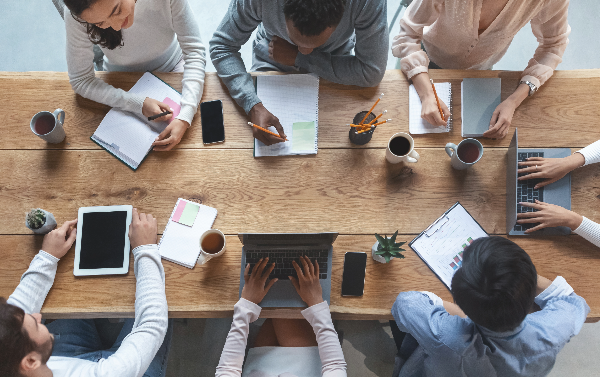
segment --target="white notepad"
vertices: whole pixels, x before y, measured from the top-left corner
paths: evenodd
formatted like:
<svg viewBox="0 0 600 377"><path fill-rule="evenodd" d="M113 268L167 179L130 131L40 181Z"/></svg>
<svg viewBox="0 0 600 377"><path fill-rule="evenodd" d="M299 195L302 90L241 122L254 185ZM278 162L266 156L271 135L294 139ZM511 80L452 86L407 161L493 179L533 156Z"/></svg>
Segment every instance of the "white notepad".
<svg viewBox="0 0 600 377"><path fill-rule="evenodd" d="M159 244L159 251L162 258L192 269L195 265L200 253L200 236L207 230L211 229L217 215L217 210L211 207L192 202L200 207L192 227L181 224L172 220L176 209L180 201L188 202L186 199L179 198L174 208L170 218L166 226Z"/></svg>
<svg viewBox="0 0 600 377"><path fill-rule="evenodd" d="M316 154L318 149L318 115L319 77L309 74L291 74L289 75L262 75L257 77L257 94L266 109L278 118L289 141L267 146L255 138L254 157L270 156ZM314 125L314 138L310 132L306 127L311 121ZM271 126L270 131L276 132ZM294 145L294 136L297 140Z"/></svg>
<svg viewBox="0 0 600 377"><path fill-rule="evenodd" d="M453 275L462 265L463 252L466 247L475 240L482 237L487 237L488 235L475 219L471 216L461 204L458 202L452 207L423 232L408 244L450 290Z"/></svg>
<svg viewBox="0 0 600 377"><path fill-rule="evenodd" d="M92 136L91 139L132 168L136 170L149 152L155 139L167 126L167 122L150 122L133 113L117 109L111 109L104 118ZM146 72L129 91L129 93L144 95L162 102L168 97L178 104L181 102L181 94L169 86L151 73Z"/></svg>
<svg viewBox="0 0 600 377"><path fill-rule="evenodd" d="M410 85L409 90L409 133L414 134L439 133L451 131L453 126L452 115L452 96L451 83L447 82L442 83L435 83L434 85L439 99L447 105L450 111L450 115L446 126L436 126L432 125L421 117L422 103L414 85Z"/></svg>

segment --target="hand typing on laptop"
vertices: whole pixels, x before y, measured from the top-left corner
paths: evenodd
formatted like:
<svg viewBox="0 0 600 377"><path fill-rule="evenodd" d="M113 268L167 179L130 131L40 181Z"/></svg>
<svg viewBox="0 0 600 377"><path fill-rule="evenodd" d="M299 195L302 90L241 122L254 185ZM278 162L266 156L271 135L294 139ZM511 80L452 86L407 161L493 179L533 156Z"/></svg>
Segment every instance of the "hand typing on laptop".
<svg viewBox="0 0 600 377"><path fill-rule="evenodd" d="M535 185L534 189L537 189L555 182L562 178L571 171L584 165L585 159L583 155L579 153L575 153L567 157L561 158L553 158L531 157L523 162L519 162L519 173L528 173L518 178L518 180L539 179L545 179L545 180Z"/></svg>
<svg viewBox="0 0 600 377"><path fill-rule="evenodd" d="M583 220L582 216L572 211L566 209L557 205L541 202L537 200L535 203L521 202L522 206L530 207L536 210L536 212L519 213L517 216L517 223L522 224L538 223L538 225L525 231L525 233L530 233L547 227L566 226L573 230L577 229L581 224Z"/></svg>
<svg viewBox="0 0 600 377"><path fill-rule="evenodd" d="M278 279L272 279L267 283L268 277L275 267L274 263L267 267L269 257L265 258L261 258L257 264L254 267L250 275L250 263L247 264L244 273L245 284L242 290L241 297L258 305Z"/></svg>

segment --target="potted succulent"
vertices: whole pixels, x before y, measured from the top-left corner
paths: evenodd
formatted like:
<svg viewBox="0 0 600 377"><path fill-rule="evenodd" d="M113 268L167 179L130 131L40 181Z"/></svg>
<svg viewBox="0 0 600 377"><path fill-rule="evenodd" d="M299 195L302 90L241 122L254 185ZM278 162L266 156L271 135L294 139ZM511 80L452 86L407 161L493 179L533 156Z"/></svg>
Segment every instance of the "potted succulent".
<svg viewBox="0 0 600 377"><path fill-rule="evenodd" d="M53 230L56 227L57 223L52 213L39 208L35 209L31 209L29 213L26 214L26 226L36 234L46 234Z"/></svg>
<svg viewBox="0 0 600 377"><path fill-rule="evenodd" d="M375 261L382 263L389 263L392 259L397 258L405 258L401 251L406 251L399 246L405 245L405 242L397 243L395 242L398 234L398 229L391 238L387 238L386 234L382 238L379 234L374 234L378 241L373 245L372 250L372 256Z"/></svg>

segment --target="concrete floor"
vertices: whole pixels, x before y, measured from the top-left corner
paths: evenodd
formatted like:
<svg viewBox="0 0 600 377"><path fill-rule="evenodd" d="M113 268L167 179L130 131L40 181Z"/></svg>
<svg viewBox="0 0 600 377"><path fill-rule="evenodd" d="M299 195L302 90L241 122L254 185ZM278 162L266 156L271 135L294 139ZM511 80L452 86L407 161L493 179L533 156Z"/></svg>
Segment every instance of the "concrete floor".
<svg viewBox="0 0 600 377"><path fill-rule="evenodd" d="M50 0L21 0L17 1L3 1L0 17L0 71L66 71L64 23ZM168 376L208 376L213 374L231 323L231 319L191 319L176 321L174 339L169 361ZM388 321L338 321L336 327L344 333L343 348L347 363L349 377L391 376L395 352ZM600 2L596 0L572 0L569 9L569 21L572 28L569 45L558 69L600 68L600 23L597 18L600 13ZM550 376L586 377L599 375L600 365L600 324L585 324L580 334L574 338L559 355L555 367ZM505 70L523 70L538 44L527 26L518 33L506 55L494 68ZM188 0L199 20L202 37L206 44L223 16L228 5L226 0ZM250 42L242 48L241 53L247 68L251 61ZM388 20L392 18L401 0L388 0ZM389 54L388 69L396 68L397 60ZM209 58L206 71L215 71ZM395 35L399 28L396 22L390 34Z"/></svg>

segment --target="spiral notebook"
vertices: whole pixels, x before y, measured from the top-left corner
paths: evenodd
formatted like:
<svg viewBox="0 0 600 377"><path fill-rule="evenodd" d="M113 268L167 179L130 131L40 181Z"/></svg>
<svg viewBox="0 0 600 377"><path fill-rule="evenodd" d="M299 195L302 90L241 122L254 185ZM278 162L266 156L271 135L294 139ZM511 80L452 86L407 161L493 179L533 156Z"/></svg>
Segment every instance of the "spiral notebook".
<svg viewBox="0 0 600 377"><path fill-rule="evenodd" d="M291 74L287 75L262 75L257 77L257 94L266 109L278 118L289 141L267 146L255 138L254 157L271 156L316 154L318 150L318 110L319 88L319 77L309 74ZM276 131L272 127L270 131Z"/></svg>
<svg viewBox="0 0 600 377"><path fill-rule="evenodd" d="M211 229L217 215L217 210L214 208L183 199L179 198L168 222L158 245L160 254L162 258L192 269L195 265L200 253L200 237L205 231Z"/></svg>
<svg viewBox="0 0 600 377"><path fill-rule="evenodd" d="M450 132L453 126L452 113L452 94L451 83L447 82L442 83L435 83L434 85L439 99L447 105L450 111L450 115L446 126L435 126L421 118L421 111L422 107L420 98L413 84L409 86L409 132L412 134L418 134L435 133Z"/></svg>

